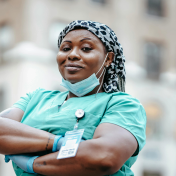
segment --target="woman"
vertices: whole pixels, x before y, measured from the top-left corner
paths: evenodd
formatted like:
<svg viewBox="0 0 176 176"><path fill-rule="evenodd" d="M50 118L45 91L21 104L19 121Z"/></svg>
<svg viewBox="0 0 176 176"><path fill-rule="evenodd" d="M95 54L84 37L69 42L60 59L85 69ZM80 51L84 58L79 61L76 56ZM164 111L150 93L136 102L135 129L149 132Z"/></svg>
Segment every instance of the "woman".
<svg viewBox="0 0 176 176"><path fill-rule="evenodd" d="M38 89L32 93L27 94L27 96L22 98L11 108L1 113L0 124L0 153L7 155L6 160L10 159L14 162L13 165L15 171L18 176L28 176L34 173L45 175L92 175L97 175L131 176L133 173L130 168L136 160L140 150L142 149L145 143L145 131L146 119L145 112L139 101L124 92L125 88L124 84L125 80L125 74L123 50L114 32L107 26L97 22L78 20L68 24L60 34L58 42L59 50L57 57L58 68L63 78L62 85L69 90L65 92L53 91L49 91L42 89ZM65 133L74 129L84 129L81 142L77 151L76 156L63 159L56 159L61 146L61 141L66 140ZM79 116L78 109L81 109L81 120L75 118Z"/></svg>

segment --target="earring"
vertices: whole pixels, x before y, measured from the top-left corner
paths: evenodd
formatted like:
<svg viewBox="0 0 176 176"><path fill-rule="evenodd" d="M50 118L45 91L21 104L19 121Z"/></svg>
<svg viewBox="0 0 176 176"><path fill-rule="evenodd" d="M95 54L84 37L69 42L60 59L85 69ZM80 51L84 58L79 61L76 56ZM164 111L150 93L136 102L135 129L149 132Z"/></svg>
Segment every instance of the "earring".
<svg viewBox="0 0 176 176"><path fill-rule="evenodd" d="M108 65L105 66L108 67Z"/></svg>

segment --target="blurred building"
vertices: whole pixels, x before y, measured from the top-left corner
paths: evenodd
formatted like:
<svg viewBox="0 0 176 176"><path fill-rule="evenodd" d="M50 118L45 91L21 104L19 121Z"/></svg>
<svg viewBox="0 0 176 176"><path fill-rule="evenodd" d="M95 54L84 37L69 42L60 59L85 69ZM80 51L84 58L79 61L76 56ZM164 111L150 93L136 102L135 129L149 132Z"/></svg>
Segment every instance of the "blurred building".
<svg viewBox="0 0 176 176"><path fill-rule="evenodd" d="M176 29L176 0L135 0L131 1L127 0L31 0L0 0L0 111L11 106L16 101L26 92L34 90L38 87L42 87L48 89L56 89L65 90L59 85L61 77L58 71L55 59L58 50L57 45L57 40L59 33L65 25L74 20L79 19L98 21L106 24L114 30L120 42L124 48L124 53L126 57L126 67L127 75L126 92L138 98L144 106L147 114L147 143L133 168L135 176L176 176L176 170L175 166L176 160L176 94L176 37L175 33ZM15 175L9 165L4 164L2 154L0 157L0 175L5 176L10 176Z"/></svg>

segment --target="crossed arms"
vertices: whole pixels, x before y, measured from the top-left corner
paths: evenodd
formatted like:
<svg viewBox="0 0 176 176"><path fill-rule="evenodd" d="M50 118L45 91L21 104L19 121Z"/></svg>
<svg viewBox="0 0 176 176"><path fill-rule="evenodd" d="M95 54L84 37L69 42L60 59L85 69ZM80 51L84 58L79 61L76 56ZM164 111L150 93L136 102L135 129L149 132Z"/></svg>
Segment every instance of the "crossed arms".
<svg viewBox="0 0 176 176"><path fill-rule="evenodd" d="M131 157L137 148L138 144L134 136L130 132L123 128L119 126L112 124L108 123L104 123L99 125L96 129L94 134L93 139L81 142L78 149L76 156L72 158L62 159L56 159L58 152L51 153L40 157L34 160L33 168L34 172L44 175L53 176L67 176L67 175L71 176L87 175L98 176L109 175L114 173L118 171L129 157ZM17 108L10 108L0 113L0 154L10 154L33 153L43 151L51 151L54 141L55 135L42 130L39 130L21 123L20 122L24 113L21 109Z"/></svg>

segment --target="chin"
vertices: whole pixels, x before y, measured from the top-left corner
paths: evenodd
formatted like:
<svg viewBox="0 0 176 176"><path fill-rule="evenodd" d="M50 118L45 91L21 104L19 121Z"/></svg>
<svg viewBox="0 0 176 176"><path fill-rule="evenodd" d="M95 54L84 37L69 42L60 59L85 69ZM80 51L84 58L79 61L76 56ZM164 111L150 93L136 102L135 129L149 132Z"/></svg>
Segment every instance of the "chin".
<svg viewBox="0 0 176 176"><path fill-rule="evenodd" d="M79 75L76 75L76 74L69 74L69 75L68 74L67 75L64 75L64 79L70 82L70 83L74 84L74 83L76 83L81 81L87 78L87 77L85 77L85 75L84 75L84 78L83 75L80 74ZM81 76L80 76L81 75ZM82 76L82 77L81 76Z"/></svg>
<svg viewBox="0 0 176 176"><path fill-rule="evenodd" d="M76 79L66 78L66 80L73 84L78 82L82 80L80 79Z"/></svg>

